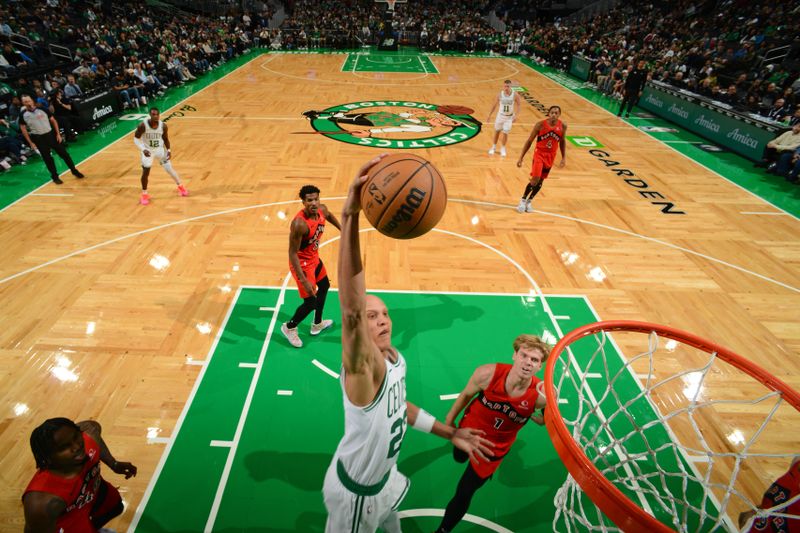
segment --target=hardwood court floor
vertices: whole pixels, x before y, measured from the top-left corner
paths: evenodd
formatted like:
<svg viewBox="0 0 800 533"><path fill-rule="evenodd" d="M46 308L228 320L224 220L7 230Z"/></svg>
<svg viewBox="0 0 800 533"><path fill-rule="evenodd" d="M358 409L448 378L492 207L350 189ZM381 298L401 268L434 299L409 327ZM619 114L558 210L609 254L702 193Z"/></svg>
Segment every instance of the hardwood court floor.
<svg viewBox="0 0 800 533"><path fill-rule="evenodd" d="M287 222L300 207L295 194L304 183L316 183L329 207L336 212L356 168L379 151L314 134L303 112L358 102L394 101L469 106L483 122L504 79L510 78L542 104L561 104L570 135L593 137L603 152L568 145L566 168L555 168L535 202L535 214L518 215L513 208L525 184L530 155L520 170L514 164L529 130L543 115L526 102L510 135L508 158L488 156L492 124L466 142L417 151L443 170L451 199L438 232L413 241L391 241L369 232L365 237L368 287L375 289L509 293L540 289L545 294L586 295L600 317L660 322L708 337L757 362L800 389L800 298L800 222L789 215L751 215L777 210L518 62L499 58L433 57L438 74L341 72L344 55L278 55L263 55L186 100L191 109L169 120L175 165L192 194L179 198L165 173L156 167L151 174L151 206L138 206L139 157L129 136L107 148L81 166L90 179L40 191L73 196L30 196L0 214L0 395L5 412L0 437L0 529L20 530L23 519L18 499L34 468L26 438L34 426L50 416L98 419L114 455L140 466L136 479L124 482L106 470L106 477L120 486L129 507L116 527L128 525L163 451L201 368L192 363L205 358L239 285L280 286L287 274ZM741 445L723 437L738 429L747 438L759 413L729 414L714 421L722 445L735 449ZM722 367L707 390L716 394L732 384L745 396L759 394L738 372ZM753 474L748 485L757 493L785 466L778 461ZM321 251L329 272L336 273L336 242ZM680 368L684 361L663 361L666 369ZM486 361L505 358L503 347ZM797 426L788 414L785 429Z"/></svg>

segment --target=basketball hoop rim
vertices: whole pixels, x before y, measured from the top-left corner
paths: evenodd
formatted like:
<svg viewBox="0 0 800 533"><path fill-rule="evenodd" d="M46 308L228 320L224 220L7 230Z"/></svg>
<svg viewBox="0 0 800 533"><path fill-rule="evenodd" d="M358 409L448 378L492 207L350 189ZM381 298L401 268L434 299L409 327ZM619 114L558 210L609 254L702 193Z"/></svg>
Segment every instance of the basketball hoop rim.
<svg viewBox="0 0 800 533"><path fill-rule="evenodd" d="M575 329L564 336L551 351L545 370L545 395L548 400L545 416L546 427L557 452L580 487L605 514L624 532L668 533L675 531L663 524L634 503L606 478L585 454L575 441L565 424L561 415L553 382L556 362L568 346L581 338L600 332L627 331L645 333L655 332L659 335L690 345L708 353L716 353L718 357L759 381L771 389L782 393L785 401L800 412L800 394L785 383L751 361L722 346L691 333L673 327L638 321L614 320L591 323Z"/></svg>

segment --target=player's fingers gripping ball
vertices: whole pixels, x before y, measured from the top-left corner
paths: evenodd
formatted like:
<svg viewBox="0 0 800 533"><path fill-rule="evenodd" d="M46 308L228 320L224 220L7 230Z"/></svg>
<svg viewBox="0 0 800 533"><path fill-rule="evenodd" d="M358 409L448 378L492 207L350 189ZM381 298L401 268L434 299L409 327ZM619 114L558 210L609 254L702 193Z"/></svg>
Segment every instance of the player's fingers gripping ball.
<svg viewBox="0 0 800 533"><path fill-rule="evenodd" d="M361 189L361 202L366 218L379 232L390 237L400 239L411 239L425 234L437 224L445 211L447 200L446 185L441 175L432 163L419 156L408 153L388 155L371 169L366 182Z"/></svg>

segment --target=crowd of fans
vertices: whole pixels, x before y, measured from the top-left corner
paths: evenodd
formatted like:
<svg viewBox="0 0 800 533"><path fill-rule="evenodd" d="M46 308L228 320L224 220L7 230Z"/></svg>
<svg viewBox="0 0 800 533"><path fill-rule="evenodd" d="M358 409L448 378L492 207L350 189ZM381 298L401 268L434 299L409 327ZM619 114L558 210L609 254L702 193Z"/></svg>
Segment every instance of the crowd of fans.
<svg viewBox="0 0 800 533"><path fill-rule="evenodd" d="M272 43L275 48L353 47L362 44L377 44L388 32L403 43L418 45L425 50L529 55L538 61L567 71L573 54L581 54L592 62L591 81L610 96L621 98L626 76L639 60L645 60L651 78L772 120L789 124L800 120L796 93L799 87L797 55L800 50L800 14L795 0L779 0L754 4L751 0L678 0L674 2L653 2L649 0L629 0L608 12L578 23L543 21L537 9L545 3L519 0L410 1L395 4L395 15L387 21L382 15L386 8L372 0L317 1L313 0L295 0L287 3L288 16ZM787 59L763 60L766 52L786 45ZM496 15L504 30L500 31L488 24L491 13Z"/></svg>
<svg viewBox="0 0 800 533"><path fill-rule="evenodd" d="M370 0L284 0L285 17L279 28L269 28L273 10L233 17L212 18L130 2L97 4L89 1L37 0L32 3L9 3L0 9L0 74L7 78L0 86L0 115L7 115L0 124L0 158L5 151L12 160L24 162L24 146L13 132L20 105L14 95L28 93L56 116L69 138L90 126L74 120L73 104L99 91L114 90L123 108L140 106L175 85L180 85L255 45L286 50L323 48L348 49L380 43L388 39L434 51L479 52L526 55L539 62L567 71L572 55L580 54L591 62L590 82L612 97L621 98L626 78L635 64L644 59L650 78L789 126L800 122L798 63L800 47L800 14L794 0L774 0L755 4L750 0L683 0L655 3L650 0L628 0L610 11L581 22L544 21L537 10L544 3L519 0L411 0L395 3L393 16L386 16L387 5ZM30 40L31 48L21 48L8 39L12 32ZM68 48L71 60L55 56L49 51L50 44ZM771 60L764 55L784 45L786 56Z"/></svg>
<svg viewBox="0 0 800 533"><path fill-rule="evenodd" d="M172 9L149 7L139 2L98 3L86 1L38 0L33 2L6 3L0 10L0 76L0 166L7 168L13 163L25 164L30 154L20 135L18 123L22 95L30 94L39 106L55 116L67 140L97 125L78 120L75 108L82 100L103 92L112 91L119 100L121 109L136 108L147 105L148 99L162 94L170 88L190 82L214 67L260 43L260 34L268 27L271 11L234 17L211 18Z"/></svg>

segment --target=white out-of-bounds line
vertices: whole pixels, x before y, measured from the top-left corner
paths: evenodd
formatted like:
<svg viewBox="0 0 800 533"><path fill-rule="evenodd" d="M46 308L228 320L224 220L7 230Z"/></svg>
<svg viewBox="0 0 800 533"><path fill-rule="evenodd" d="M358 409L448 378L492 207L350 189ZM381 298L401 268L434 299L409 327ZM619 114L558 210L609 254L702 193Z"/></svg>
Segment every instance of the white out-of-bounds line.
<svg viewBox="0 0 800 533"><path fill-rule="evenodd" d="M557 320L570 320L571 318L570 316L564 315L554 315L554 318Z"/></svg>
<svg viewBox="0 0 800 533"><path fill-rule="evenodd" d="M203 366L206 364L206 360L199 360L188 358L186 362L185 363L186 365L195 366Z"/></svg>
<svg viewBox="0 0 800 533"><path fill-rule="evenodd" d="M755 215L776 216L792 216L785 212L752 212L746 211L744 212L740 212L740 214L745 215Z"/></svg>
<svg viewBox="0 0 800 533"><path fill-rule="evenodd" d="M208 533L212 531L221 503L223 495L245 424L264 362L267 350L270 343L277 319L284 297L285 287L291 274L287 274L282 291L278 298L278 302L275 307L256 365L233 438L217 489L204 530Z"/></svg>
<svg viewBox="0 0 800 533"><path fill-rule="evenodd" d="M603 376L599 373L596 373L588 372L584 374L584 378L593 379L598 379L602 377Z"/></svg>
<svg viewBox="0 0 800 533"><path fill-rule="evenodd" d="M273 312L275 308L273 307L259 307L259 311L262 311Z"/></svg>
<svg viewBox="0 0 800 533"><path fill-rule="evenodd" d="M559 398L558 401L559 404L565 404L569 403L569 400L565 398Z"/></svg>
<svg viewBox="0 0 800 533"><path fill-rule="evenodd" d="M147 443L150 444L167 444L171 443L172 438L168 437L148 437L147 439Z"/></svg>
<svg viewBox="0 0 800 533"><path fill-rule="evenodd" d="M291 390L277 390L277 395L282 396L291 396L293 395L293 391Z"/></svg>
<svg viewBox="0 0 800 533"><path fill-rule="evenodd" d="M677 153L721 178L743 191L780 210L785 212L786 211L753 192L738 184L702 163L693 159L687 155L666 144L668 146ZM524 66L528 67L532 71L549 80L554 84L560 87L568 90L573 94L583 99L599 109L606 112L614 117L614 113L606 109L592 101L575 91L570 89L545 75L526 65L521 60L517 60ZM658 139L634 126L626 123L631 128L657 141ZM787 215L797 218L790 213L786 212Z"/></svg>
<svg viewBox="0 0 800 533"><path fill-rule="evenodd" d="M455 394L443 394L439 396L441 400L445 401L446 400L452 400L458 398L459 394L457 393Z"/></svg>
<svg viewBox="0 0 800 533"><path fill-rule="evenodd" d="M335 372L316 359L313 359L311 363L327 374L336 379L340 377L338 373Z"/></svg>
<svg viewBox="0 0 800 533"><path fill-rule="evenodd" d="M128 529L128 533L134 532L140 520L155 486L167 460L178 434L196 395L208 366L204 365L201 369L196 379L193 387L172 432L166 447L163 452L154 472L138 506ZM224 331L241 294L241 288L238 288L230 305L220 328L209 350L206 360L209 364Z"/></svg>
<svg viewBox="0 0 800 533"><path fill-rule="evenodd" d="M238 365L239 368L255 368L257 367L257 363L240 362Z"/></svg>
<svg viewBox="0 0 800 533"><path fill-rule="evenodd" d="M215 447L225 447L230 448L235 444L231 441L215 440L211 440L209 444L210 446Z"/></svg>
<svg viewBox="0 0 800 533"><path fill-rule="evenodd" d="M187 96L166 110L170 110L177 107L190 98L194 97L205 90L253 61L261 56L259 55L246 62L220 78L211 82L205 87ZM122 140L129 136L130 132L124 134L119 138L75 164L76 166L80 165L96 156ZM0 213L11 207L39 190L50 183L49 181L39 187L8 205L0 209ZM58 175L60 176L64 175L70 170L66 170ZM161 111L166 115L166 111Z"/></svg>
<svg viewBox="0 0 800 533"><path fill-rule="evenodd" d="M512 531L481 517L467 513L463 518L464 521L478 525L490 531L497 533L513 533ZM398 512L398 516L402 519L404 518L421 517L443 517L445 512L444 509L409 509Z"/></svg>

